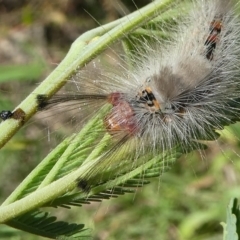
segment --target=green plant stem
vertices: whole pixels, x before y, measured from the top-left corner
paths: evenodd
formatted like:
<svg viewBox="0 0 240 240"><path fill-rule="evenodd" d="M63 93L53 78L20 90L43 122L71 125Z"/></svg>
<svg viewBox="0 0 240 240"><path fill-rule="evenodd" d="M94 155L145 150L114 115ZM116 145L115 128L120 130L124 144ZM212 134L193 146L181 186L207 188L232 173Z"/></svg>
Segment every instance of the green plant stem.
<svg viewBox="0 0 240 240"><path fill-rule="evenodd" d="M73 137L69 137L62 142L51 152L47 155L47 157L43 159L43 160L21 183L12 193L2 204L1 206L4 206L9 204L17 200L23 193L23 192L28 186L39 174L43 169L45 169L48 164L55 159L56 162L56 155L60 152L65 150L69 144L69 142L72 138Z"/></svg>
<svg viewBox="0 0 240 240"><path fill-rule="evenodd" d="M157 162L160 162L160 160L165 158L165 156L163 155L159 155L149 160L143 164L141 164L136 168L130 172L127 173L122 175L115 180L108 181L106 184L102 184L99 186L95 187L91 190L90 195L93 195L103 191L107 189L109 189L113 188L121 183L126 181L126 179L130 179L134 177L140 173L141 172L143 172L148 169ZM169 159L162 160L161 164L163 165L162 169L164 170L164 161L167 161L169 165L174 164L172 163L176 160L176 156L172 157L171 158L170 152L168 158ZM139 159L139 162L141 162L141 159ZM146 157L145 155L144 158Z"/></svg>
<svg viewBox="0 0 240 240"><path fill-rule="evenodd" d="M47 203L66 193L72 191L76 186L78 177L83 175L93 166L91 165L96 163L93 161L85 164L75 171L56 181L52 183L45 187L41 188L25 197L12 203L8 205L2 206L0 208L0 223L5 223L10 220L30 211L41 207Z"/></svg>
<svg viewBox="0 0 240 240"><path fill-rule="evenodd" d="M41 171L47 168L47 165L54 161L53 166L47 174L41 183L38 187L38 189L42 188L46 186L55 180L56 176L64 165L68 163L69 158L72 154L79 143L85 143L84 140L85 136L88 135L91 130L98 121L101 120L108 110L110 106L107 104L101 108L97 115L90 120L77 135L71 137L66 139L60 144L35 168L3 203L2 206L7 205L19 199L19 196L23 195L24 190L27 189L29 184L34 181L37 176L41 175ZM100 144L100 147L96 147L93 152L97 152L99 154L102 147ZM93 139L90 141L92 142L95 140ZM90 154L91 155L94 153Z"/></svg>
<svg viewBox="0 0 240 240"><path fill-rule="evenodd" d="M174 0L165 0L161 1L155 1L143 8L119 20L87 32L78 38L72 45L67 55L53 72L16 108L22 109L25 113L25 122L36 112L37 109L36 94L45 94L50 96L57 92L74 73L75 71L80 69L98 54L108 47L113 42L120 39L146 21L157 15L159 11L167 8ZM6 143L22 125L19 120L10 119L0 124L0 147L4 146Z"/></svg>
<svg viewBox="0 0 240 240"><path fill-rule="evenodd" d="M54 166L47 175L46 177L39 186L39 189L51 183L55 178L59 171L64 165L65 164L67 164L68 159L74 151L74 150L79 144L79 142L84 142L84 138L91 130L98 121L103 118L103 117L109 109L109 106L106 106L101 109L100 113L89 121L80 132L76 135L72 141L72 142L58 160ZM98 147L96 147L95 149L99 154L100 150L97 151ZM91 140L94 141L94 139Z"/></svg>
<svg viewBox="0 0 240 240"><path fill-rule="evenodd" d="M76 188L77 182L78 177L84 178L85 173L95 165L98 159L91 161L84 164L77 170L54 182L53 182L47 186L37 190L27 196L8 205L2 206L0 208L0 223L4 223L25 213L43 206L60 196L66 193L71 191ZM127 173L116 180L110 181L105 185L98 187L94 188L91 193L97 193L107 189L115 186L128 179L132 178L162 159L164 159L167 154L157 156L143 164L141 164L135 169L128 173ZM167 159L167 162L174 162L178 155L169 156L163 162ZM163 169L164 172L164 166Z"/></svg>

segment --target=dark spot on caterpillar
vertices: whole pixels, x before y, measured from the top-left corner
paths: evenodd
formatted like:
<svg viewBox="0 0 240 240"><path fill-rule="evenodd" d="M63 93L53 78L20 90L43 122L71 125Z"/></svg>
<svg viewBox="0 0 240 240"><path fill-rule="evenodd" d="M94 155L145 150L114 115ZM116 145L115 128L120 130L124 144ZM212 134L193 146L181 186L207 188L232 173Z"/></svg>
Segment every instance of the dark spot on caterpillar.
<svg viewBox="0 0 240 240"><path fill-rule="evenodd" d="M43 110L48 104L47 100L48 102L48 100L47 96L43 94L38 94L36 100L37 98L37 109L39 110Z"/></svg>
<svg viewBox="0 0 240 240"><path fill-rule="evenodd" d="M216 48L216 44L218 40L219 36L220 32L221 34L222 24L222 20L214 20L211 22L210 29L210 33L204 45L207 46L207 52L206 56L209 61L213 60L213 53Z"/></svg>

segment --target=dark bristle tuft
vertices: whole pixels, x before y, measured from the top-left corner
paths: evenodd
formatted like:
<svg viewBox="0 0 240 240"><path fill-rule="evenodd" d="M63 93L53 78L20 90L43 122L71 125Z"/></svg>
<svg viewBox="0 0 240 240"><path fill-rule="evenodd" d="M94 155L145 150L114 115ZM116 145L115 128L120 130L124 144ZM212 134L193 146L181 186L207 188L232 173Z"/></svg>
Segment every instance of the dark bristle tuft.
<svg viewBox="0 0 240 240"><path fill-rule="evenodd" d="M39 94L38 96L37 94L36 100L37 98L38 110L43 110L48 104L48 100L47 96L43 94Z"/></svg>
<svg viewBox="0 0 240 240"><path fill-rule="evenodd" d="M78 179L77 185L83 192L87 192L86 193L90 191L90 187L87 181L88 180L82 179Z"/></svg>

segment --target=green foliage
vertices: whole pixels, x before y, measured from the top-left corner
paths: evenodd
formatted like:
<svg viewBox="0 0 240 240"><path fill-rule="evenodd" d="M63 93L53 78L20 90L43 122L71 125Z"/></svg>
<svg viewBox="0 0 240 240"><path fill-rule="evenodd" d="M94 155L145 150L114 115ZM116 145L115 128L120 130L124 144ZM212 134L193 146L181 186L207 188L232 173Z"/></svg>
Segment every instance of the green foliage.
<svg viewBox="0 0 240 240"><path fill-rule="evenodd" d="M240 224L240 213L237 199L232 199L227 209L227 221L226 223L222 223L222 225L224 229L224 240L237 240L239 239L240 227L239 222Z"/></svg>
<svg viewBox="0 0 240 240"><path fill-rule="evenodd" d="M50 217L48 213L41 211L33 211L35 212L30 212L25 215L15 218L12 220L8 222L8 225L15 228L37 235L54 239L59 238L62 236L66 237L71 236L71 239L75 239L84 238L90 237L90 233L83 229L84 225L82 224L68 224L67 222L59 221L55 221L58 219L55 217Z"/></svg>
<svg viewBox="0 0 240 240"><path fill-rule="evenodd" d="M18 79L18 81L24 80L23 81L27 80L31 80L38 79L41 74L43 71L44 67L41 62L34 62L28 65L23 65L11 66L13 65L5 66L0 66L0 71L1 73L0 78L0 82L7 82L8 80L17 79Z"/></svg>

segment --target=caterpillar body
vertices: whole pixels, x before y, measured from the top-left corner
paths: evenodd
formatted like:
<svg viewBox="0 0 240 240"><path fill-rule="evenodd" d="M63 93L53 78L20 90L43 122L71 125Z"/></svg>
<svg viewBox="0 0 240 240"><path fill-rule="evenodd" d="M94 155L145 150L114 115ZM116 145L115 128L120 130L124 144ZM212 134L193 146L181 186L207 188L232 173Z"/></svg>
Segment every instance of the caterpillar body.
<svg viewBox="0 0 240 240"><path fill-rule="evenodd" d="M194 142L201 140L215 139L217 137L215 131L239 119L239 110L238 103L240 88L239 70L240 66L240 47L239 43L240 25L235 9L236 5L232 1L224 0L201 0L193 3L193 10L183 20L170 43L162 45L162 41L153 35L154 43L144 42L144 51L139 53L134 61L134 68L128 69L121 64L119 71L107 71L89 79L81 79L81 72L74 77L74 81L78 84L80 90L71 95L56 95L49 99L44 95L38 95L39 110L43 110L62 102L71 101L75 102L74 106L89 107L94 106L93 111L107 103L111 105L110 110L102 120L107 134L109 134L113 142L111 147L92 166L82 181L83 185L91 184L91 179L93 175L112 165L119 166L124 159L116 160L118 156L116 152L123 146L126 152L131 153L126 160L137 166L139 161L148 161L143 156L149 153L153 156L159 155L166 151L170 151L179 144L182 148L187 148Z"/></svg>

